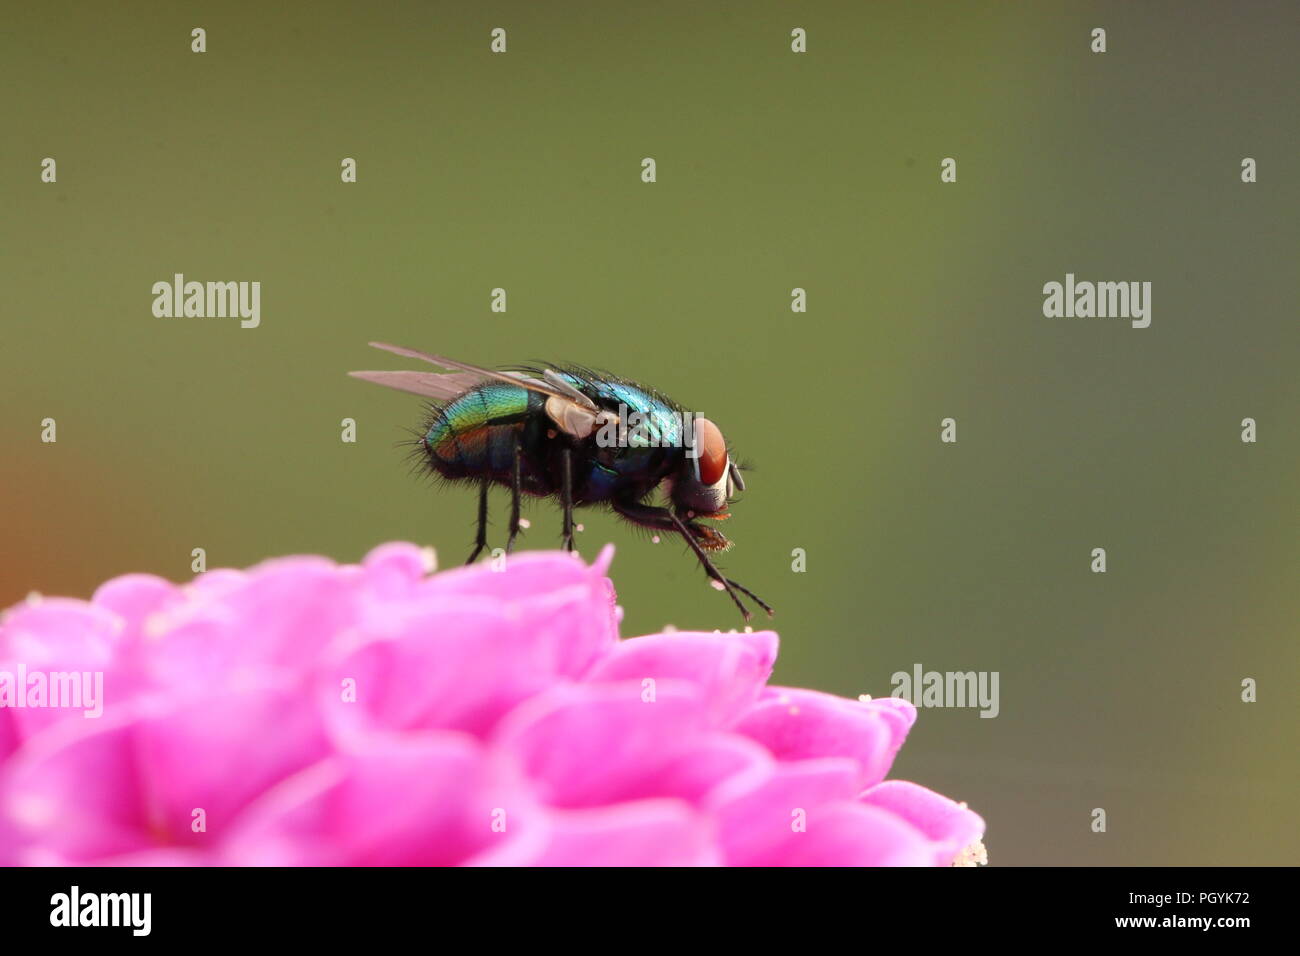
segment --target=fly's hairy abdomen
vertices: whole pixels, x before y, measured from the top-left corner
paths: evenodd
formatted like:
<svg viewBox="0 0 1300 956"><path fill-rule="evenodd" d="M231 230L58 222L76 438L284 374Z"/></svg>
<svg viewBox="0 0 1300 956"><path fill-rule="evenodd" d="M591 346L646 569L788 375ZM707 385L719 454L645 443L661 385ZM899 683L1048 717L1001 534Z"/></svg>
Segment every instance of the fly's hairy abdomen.
<svg viewBox="0 0 1300 956"><path fill-rule="evenodd" d="M535 412L542 407L542 399L525 389L504 384L491 383L472 389L439 409L426 430L424 443L431 465L443 476L451 479L488 477L500 481L509 481L514 465L514 450L516 441L522 440L529 421L537 418Z"/></svg>

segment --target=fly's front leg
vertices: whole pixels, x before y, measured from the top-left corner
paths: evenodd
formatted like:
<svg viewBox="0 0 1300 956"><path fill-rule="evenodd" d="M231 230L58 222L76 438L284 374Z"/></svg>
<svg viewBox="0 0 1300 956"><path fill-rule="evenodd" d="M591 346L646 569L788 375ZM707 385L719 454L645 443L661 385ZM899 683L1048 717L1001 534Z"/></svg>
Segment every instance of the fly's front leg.
<svg viewBox="0 0 1300 956"><path fill-rule="evenodd" d="M475 548L465 563L468 565L473 563L486 546L487 540L488 494L489 481L485 478L480 485L478 508L478 524Z"/></svg>
<svg viewBox="0 0 1300 956"><path fill-rule="evenodd" d="M713 563L697 538L695 529L701 526L689 526L673 513L669 511L669 516L687 542L691 546L710 578L719 583L741 610L746 621L752 617L734 592L741 591L756 603L771 617L774 613L773 608L751 591L733 580L725 577ZM719 534L712 529L703 528L708 531L720 538Z"/></svg>
<svg viewBox="0 0 1300 956"><path fill-rule="evenodd" d="M679 533L692 549L709 577L720 585L740 610L745 620L749 620L752 615L739 598L737 591L747 595L770 615L774 612L771 607L742 585L725 577L708 556L705 549L709 544L723 538L713 529L701 525L685 522L669 509L647 505L634 501L615 501L611 504L616 513L642 527Z"/></svg>

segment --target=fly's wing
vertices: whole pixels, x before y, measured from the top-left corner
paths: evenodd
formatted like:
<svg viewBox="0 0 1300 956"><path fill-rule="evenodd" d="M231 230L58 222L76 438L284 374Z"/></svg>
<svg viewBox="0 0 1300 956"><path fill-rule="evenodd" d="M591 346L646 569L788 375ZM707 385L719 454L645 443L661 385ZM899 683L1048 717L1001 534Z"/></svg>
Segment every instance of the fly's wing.
<svg viewBox="0 0 1300 956"><path fill-rule="evenodd" d="M465 373L440 374L415 371L400 370L396 371L355 371L347 373L353 377L386 387L444 401L453 399L484 380L481 376Z"/></svg>
<svg viewBox="0 0 1300 956"><path fill-rule="evenodd" d="M422 351L371 341L370 346L406 357L419 359L441 367L459 369L459 372L438 374L406 371L386 372L351 372L352 376L374 383L439 399L451 399L483 381L498 380L547 396L545 407L548 415L562 430L576 438L587 438L608 413L600 411L591 399L551 372L546 374L546 382L515 373L487 369Z"/></svg>
<svg viewBox="0 0 1300 956"><path fill-rule="evenodd" d="M543 377L555 390L566 395L579 404L590 409L596 409L595 404L584 394L553 370L548 369L543 371Z"/></svg>

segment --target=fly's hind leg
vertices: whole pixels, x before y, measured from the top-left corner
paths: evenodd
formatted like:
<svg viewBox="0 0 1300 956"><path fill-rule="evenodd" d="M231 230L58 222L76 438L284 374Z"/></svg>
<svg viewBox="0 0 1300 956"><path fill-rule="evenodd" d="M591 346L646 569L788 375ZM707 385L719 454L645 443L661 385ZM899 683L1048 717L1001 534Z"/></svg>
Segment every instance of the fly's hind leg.
<svg viewBox="0 0 1300 956"><path fill-rule="evenodd" d="M487 542L488 494L489 481L485 478L480 485L478 507L476 543L473 551L465 563L468 565L473 563L486 546Z"/></svg>
<svg viewBox="0 0 1300 956"><path fill-rule="evenodd" d="M516 435L513 449L512 502L509 530L509 536L506 548L507 555L512 552L516 538L519 533L521 524L520 511L521 487L521 458L522 452L519 440Z"/></svg>
<svg viewBox="0 0 1300 956"><path fill-rule="evenodd" d="M566 447L561 452L562 485L561 490L563 514L563 543L564 551L574 552L572 473L572 454L570 449Z"/></svg>

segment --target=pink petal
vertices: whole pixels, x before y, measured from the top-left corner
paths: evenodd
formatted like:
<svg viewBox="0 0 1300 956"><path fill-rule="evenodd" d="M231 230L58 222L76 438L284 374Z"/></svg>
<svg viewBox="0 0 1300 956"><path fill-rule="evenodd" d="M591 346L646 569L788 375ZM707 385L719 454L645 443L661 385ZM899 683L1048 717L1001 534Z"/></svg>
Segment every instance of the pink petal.
<svg viewBox="0 0 1300 956"><path fill-rule="evenodd" d="M214 568L200 574L182 588L187 595L197 596L209 599L215 599L235 591L246 584L250 577L250 573L239 569L221 568Z"/></svg>
<svg viewBox="0 0 1300 956"><path fill-rule="evenodd" d="M297 666L319 654L335 636L354 625L356 617L356 593L361 582L327 560L313 557L282 558L257 567L244 585L225 594L222 603L227 619L240 621L240 633L229 638L238 641L247 656L240 658L254 664Z"/></svg>
<svg viewBox="0 0 1300 956"><path fill-rule="evenodd" d="M367 585L379 595L388 598L404 596L433 570L431 556L426 550L404 542L392 542L377 547L366 555L362 562Z"/></svg>
<svg viewBox="0 0 1300 956"><path fill-rule="evenodd" d="M806 832L791 834L777 850L761 861L762 865L802 866L934 866L933 845L918 831L897 816L875 807L848 802L836 802L817 808L809 813Z"/></svg>
<svg viewBox="0 0 1300 956"><path fill-rule="evenodd" d="M31 679L38 677L46 689L44 699L37 707L15 706L10 713L9 733L22 740L65 720L81 720L91 707L89 696L100 690L93 707L100 710L132 698L142 681L125 666L123 635L126 627L122 618L111 610L82 601L63 598L40 598L33 602L20 604L5 613L0 631L0 671L9 675L14 685L25 677L29 686L12 688L22 699L31 700ZM70 679L71 683L63 685L65 692L75 693L80 700L62 701L57 685Z"/></svg>
<svg viewBox="0 0 1300 956"><path fill-rule="evenodd" d="M478 865L502 866L517 865L552 867L590 866L697 866L718 865L718 854L713 844L710 823L684 802L670 799L650 799L584 810L551 811L546 842L537 848L521 842L502 853L488 854L474 861Z"/></svg>
<svg viewBox="0 0 1300 956"><path fill-rule="evenodd" d="M17 749L19 742L18 730L13 719L14 711L10 708L0 708L0 769L2 769L4 762L13 751Z"/></svg>
<svg viewBox="0 0 1300 956"><path fill-rule="evenodd" d="M139 778L135 772L134 740L130 721L92 723L84 729L72 722L37 738L10 764L0 797L0 807L21 837L37 845L22 852L23 863L82 862L148 848L150 826Z"/></svg>
<svg viewBox="0 0 1300 956"><path fill-rule="evenodd" d="M931 865L944 866L950 865L957 853L981 838L985 829L984 821L976 814L962 805L916 784L904 781L886 781L867 790L860 798L862 803L884 809L903 819L927 837L931 844Z"/></svg>
<svg viewBox="0 0 1300 956"><path fill-rule="evenodd" d="M131 644L138 642L144 631L144 625L148 618L169 606L184 600L183 592L175 585L157 576L146 574L128 574L107 581L96 590L92 598L93 605L114 613L122 620L125 630L124 639Z"/></svg>
<svg viewBox="0 0 1300 956"><path fill-rule="evenodd" d="M500 717L517 704L555 681L556 656L500 604L483 599L429 598L412 606L410 615L391 614L387 620L372 619L365 630L373 637L352 647L342 646L337 661L323 671L318 692L320 704L338 740L358 733L429 728L457 729L481 735L488 733ZM355 693L355 703L344 697L345 685Z"/></svg>
<svg viewBox="0 0 1300 956"><path fill-rule="evenodd" d="M424 593L442 595L452 594L489 596L516 601L546 596L567 587L589 587L601 577L575 554L551 551L547 552L523 552L507 556L503 570L495 571L489 562L450 569L425 581Z"/></svg>
<svg viewBox="0 0 1300 956"><path fill-rule="evenodd" d="M675 678L695 683L704 699L709 700L713 726L725 726L756 701L770 674L776 657L778 638L773 631L755 633L727 634L692 632L680 632L638 637L622 641L592 667L584 679L589 682Z"/></svg>
<svg viewBox="0 0 1300 956"><path fill-rule="evenodd" d="M668 681L657 686L653 703L645 700L640 682L559 687L520 706L502 722L494 739L500 747L514 755L535 785L540 798L556 807L577 808L660 796L693 797L710 788L740 763L733 750L725 752L717 746L717 736L706 733L706 713L692 685ZM699 764L689 772L683 771L678 762L689 758Z"/></svg>
<svg viewBox="0 0 1300 956"><path fill-rule="evenodd" d="M22 603L5 612L0 630L0 658L23 661L29 670L43 669L53 671L62 669L107 670L114 664L124 628L122 619L110 610L82 601L65 598L40 598L31 603Z"/></svg>
<svg viewBox="0 0 1300 956"><path fill-rule="evenodd" d="M336 756L307 770L273 790L251 810L230 842L229 860L242 865L446 865L459 863L488 850L500 850L537 826L538 812L526 793L496 772L482 747L470 737L451 732L372 741L366 752Z"/></svg>
<svg viewBox="0 0 1300 956"><path fill-rule="evenodd" d="M301 706L297 691L271 687L251 687L239 692L225 692L179 701L144 698L110 720L63 723L30 740L11 765L4 803L16 822L44 846L70 860L88 862L125 853L172 847L210 848L222 839L244 806L266 788L325 755L327 746L317 713ZM195 810L203 810L207 832L194 832Z"/></svg>
<svg viewBox="0 0 1300 956"><path fill-rule="evenodd" d="M870 786L884 778L915 717L915 712L907 702L894 698L865 701L850 700L815 691L774 687L767 689L760 701L735 723L735 729L765 745L780 760L794 760L823 757L847 757L856 761L860 767L858 787Z"/></svg>
<svg viewBox="0 0 1300 956"><path fill-rule="evenodd" d="M419 593L423 596L480 596L502 602L524 627L537 635L538 644L555 656L555 671L577 677L618 641L617 622L612 589L599 564L589 567L572 554L535 552L509 556L502 571L493 571L491 564L480 564L439 574L422 583Z"/></svg>
<svg viewBox="0 0 1300 956"><path fill-rule="evenodd" d="M156 827L172 829L179 821L181 842L193 840L189 829L193 808L202 807L206 812L208 833L220 833L232 824L240 811L263 790L324 756L329 749L321 718L314 708L302 706L301 692L292 681L285 686L270 681L238 690L223 690L203 698L190 700L142 721L137 729L136 750L153 808L159 816Z"/></svg>
<svg viewBox="0 0 1300 956"><path fill-rule="evenodd" d="M170 686L205 688L224 682L239 682L245 673L278 669L308 677L327 645L355 625L358 613L358 584L325 559L302 557L267 562L247 575L227 576L200 584L220 571L203 574L187 591L187 600L152 616L146 623L149 669L154 680Z"/></svg>
<svg viewBox="0 0 1300 956"><path fill-rule="evenodd" d="M789 852L788 841L805 835L794 830L801 820L810 819L821 806L850 802L856 793L857 766L849 759L831 758L773 764L759 778L749 775L738 777L733 785L716 788L710 802L718 823L718 837L727 865L768 865L781 860Z"/></svg>
<svg viewBox="0 0 1300 956"><path fill-rule="evenodd" d="M701 803L709 799L716 789L753 775L762 775L770 771L773 762L771 756L761 745L738 735L712 733L679 750L657 767L653 788L662 794L675 796L693 803Z"/></svg>

